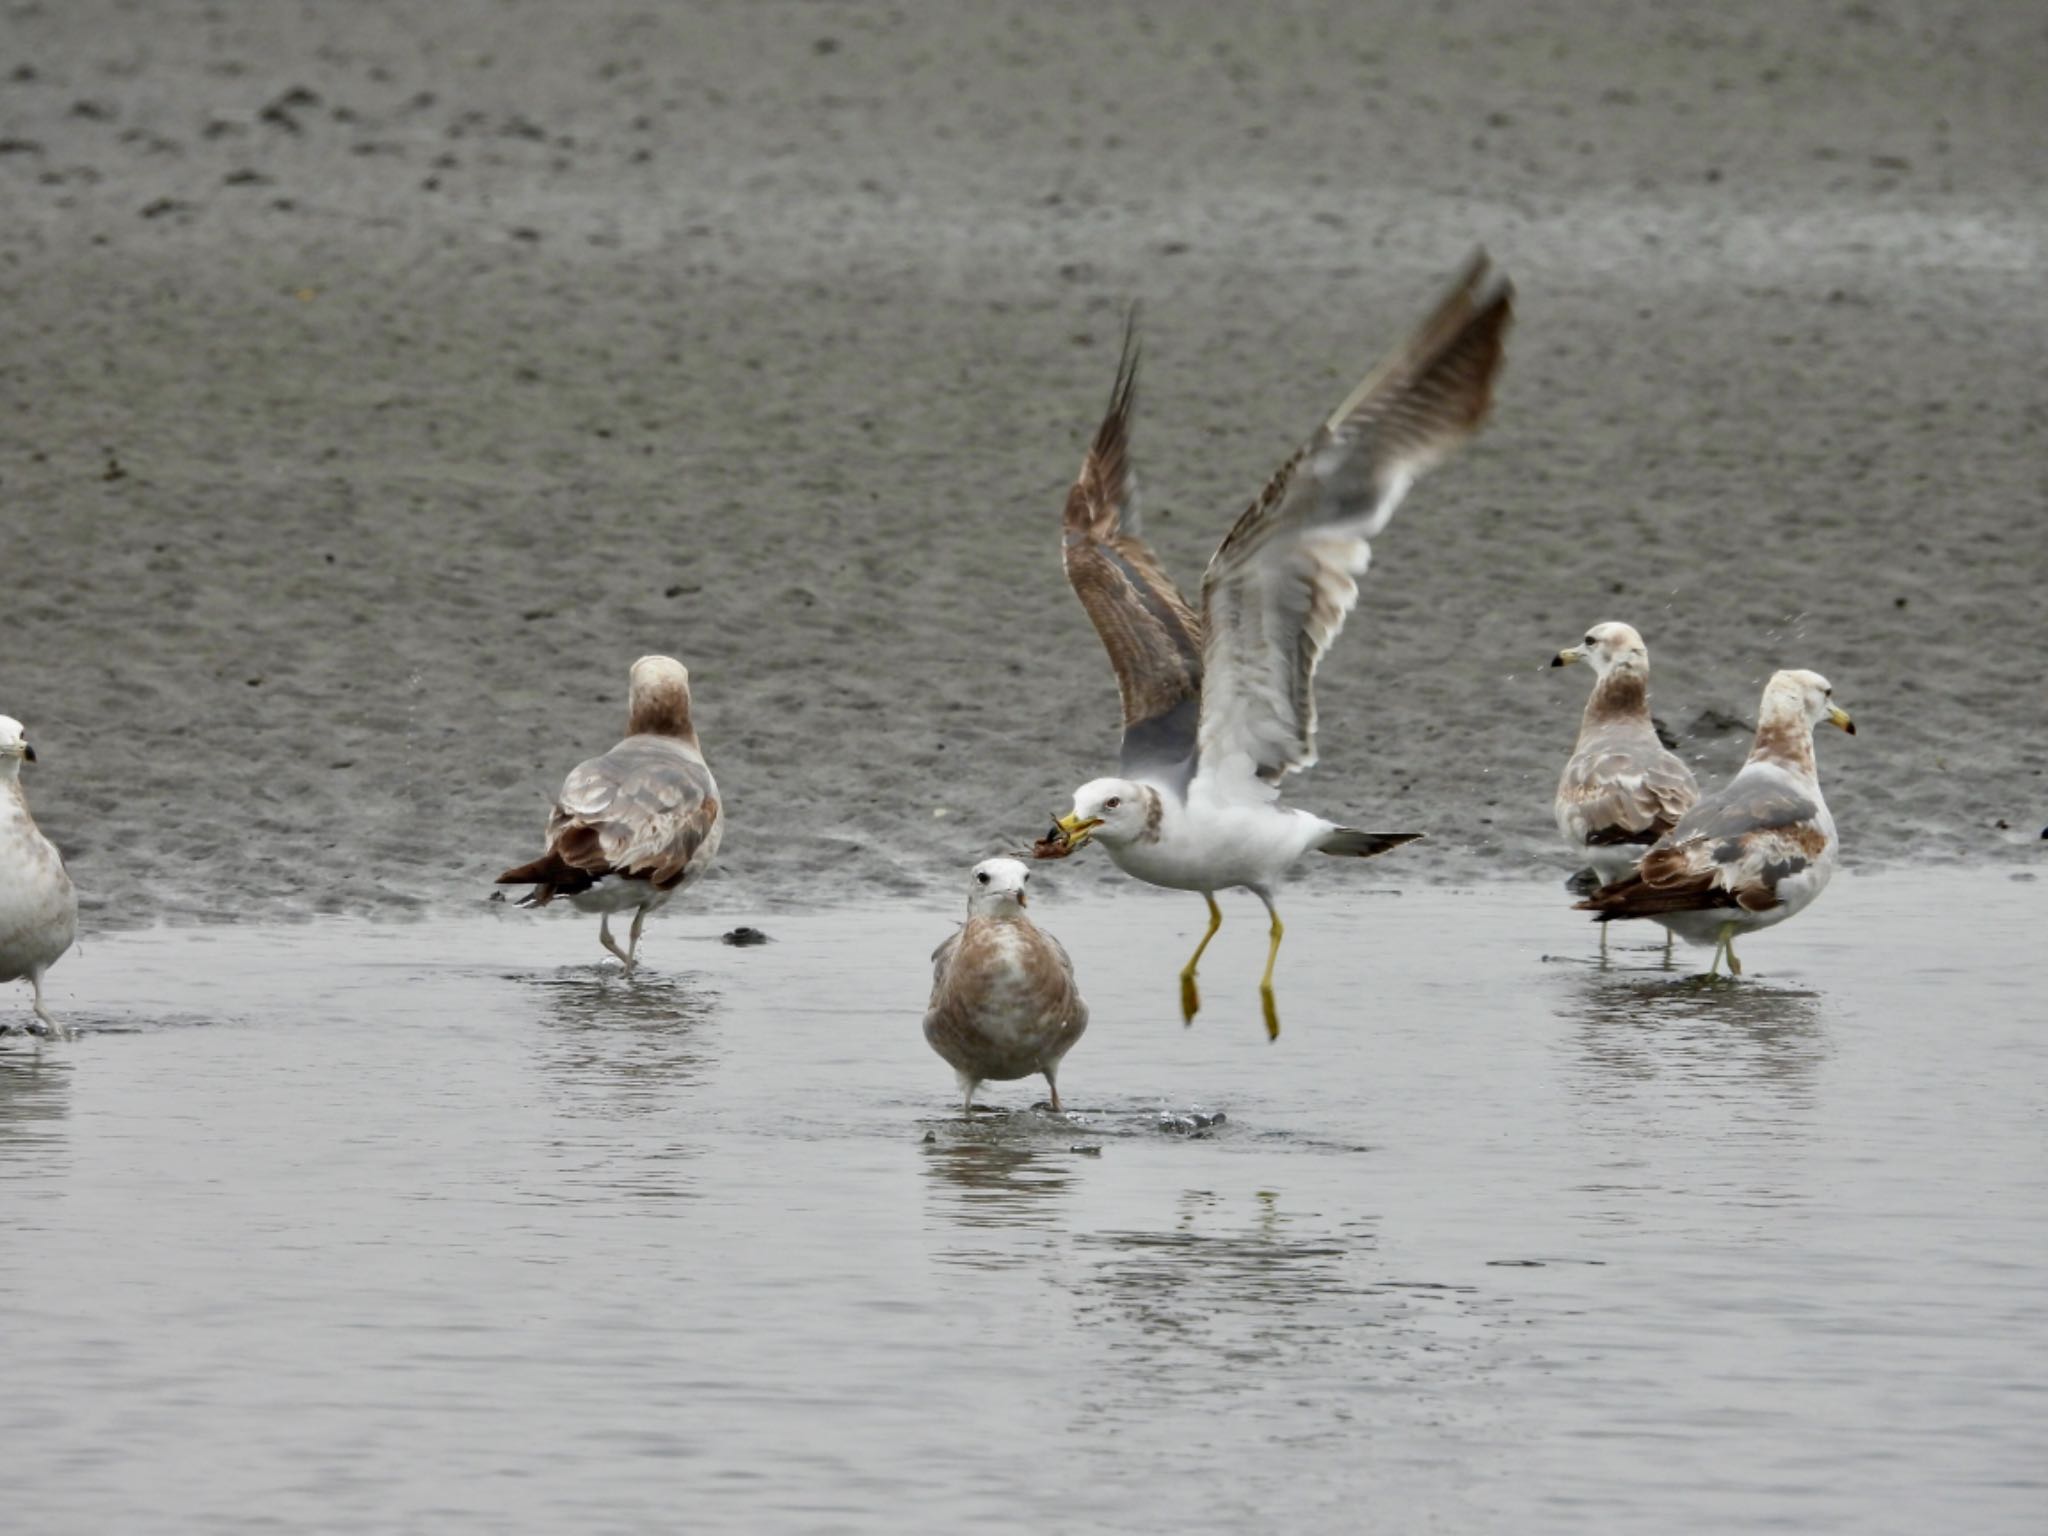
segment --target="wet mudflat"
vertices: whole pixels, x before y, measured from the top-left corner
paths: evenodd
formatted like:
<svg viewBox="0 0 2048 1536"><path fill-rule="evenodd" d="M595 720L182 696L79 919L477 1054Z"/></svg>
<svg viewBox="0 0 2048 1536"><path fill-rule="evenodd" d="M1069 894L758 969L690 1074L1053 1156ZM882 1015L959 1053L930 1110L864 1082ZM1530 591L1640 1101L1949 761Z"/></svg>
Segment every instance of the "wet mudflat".
<svg viewBox="0 0 2048 1536"><path fill-rule="evenodd" d="M960 1119L949 1074L919 1038L925 956L953 918L938 908L760 916L774 944L731 950L703 918L671 913L650 930L650 971L629 984L599 965L588 922L531 919L161 930L100 939L53 976L52 999L84 1032L70 1045L0 1039L0 1432L9 1448L8 1509L19 1530L899 1530L1040 1524L1073 1530L1576 1530L1781 1526L1806 1531L2037 1530L2044 1507L2039 1383L2048 1375L2048 1176L2039 1139L2048 1036L2029 958L2048 912L2041 884L2002 873L1847 878L1789 928L1751 940L1743 985L1704 986L1661 971L1647 932L1622 932L1608 969L1547 886L1293 900L1277 1046L1256 1024L1261 925L1238 903L1205 965L1208 1012L1191 1032L1174 1015L1173 975L1201 906L1143 893L1040 903L1073 952L1096 1022L1062 1074L1073 1114L1033 1112L1030 1084L991 1086L996 1113Z"/></svg>

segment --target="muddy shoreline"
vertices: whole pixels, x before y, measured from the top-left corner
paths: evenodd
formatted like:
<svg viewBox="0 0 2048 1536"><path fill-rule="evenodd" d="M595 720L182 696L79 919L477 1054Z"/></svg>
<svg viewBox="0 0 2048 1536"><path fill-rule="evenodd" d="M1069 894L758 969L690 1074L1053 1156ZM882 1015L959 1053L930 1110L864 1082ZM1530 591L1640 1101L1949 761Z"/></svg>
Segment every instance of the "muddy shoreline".
<svg viewBox="0 0 2048 1536"><path fill-rule="evenodd" d="M1425 30L1351 7L1054 13L1021 4L920 21L836 6L502 7L466 0L433 10L157 7L148 29L108 2L18 9L0 55L0 562L12 590L0 699L39 743L31 802L71 858L89 924L433 909L485 900L495 870L531 852L551 787L617 733L630 660L658 649L689 661L731 828L703 907L810 906L947 890L972 859L1037 835L1051 805L1113 758L1115 692L1056 560L1059 501L1108 388L1123 307L1143 300L1148 354L1136 449L1162 557L1187 587L1237 508L1478 241L1516 275L1522 307L1493 427L1403 507L1321 684L1323 762L1291 795L1352 823L1424 828L1431 841L1373 866L1375 885L1566 873L1547 809L1585 688L1542 664L1593 619L1626 618L1649 638L1655 702L1709 782L1733 767L1761 680L1780 664L1826 671L1862 733L1823 745L1822 775L1852 866L1925 858L2034 863L2048 809L2038 671L2043 635L2043 121L2048 42L2025 6L1806 14L1742 5L1705 19L1587 6L1543 29L1500 3L1462 9ZM1107 888L1107 861L1073 862L1060 881Z"/></svg>

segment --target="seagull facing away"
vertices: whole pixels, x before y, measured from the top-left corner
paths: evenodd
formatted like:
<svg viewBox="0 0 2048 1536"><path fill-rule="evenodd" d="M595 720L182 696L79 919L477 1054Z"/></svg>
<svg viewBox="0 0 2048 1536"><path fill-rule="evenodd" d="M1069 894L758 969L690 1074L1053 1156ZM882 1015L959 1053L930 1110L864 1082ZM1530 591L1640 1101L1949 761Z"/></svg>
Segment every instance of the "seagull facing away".
<svg viewBox="0 0 2048 1536"><path fill-rule="evenodd" d="M20 780L22 765L38 760L19 721L0 715L0 982L29 979L34 993L33 1007L40 1029L61 1037L69 1032L47 1011L40 986L44 972L72 945L76 934L77 897L58 850L40 831L30 813Z"/></svg>
<svg viewBox="0 0 2048 1536"><path fill-rule="evenodd" d="M1048 1084L1052 1112L1062 1111L1055 1074L1063 1058L1085 1032L1089 1012L1075 985L1071 962L1062 946L1025 916L1028 867L1018 859L998 857L977 864L972 874L966 923L934 951L934 984L923 1027L928 1044L956 1070L963 1093L963 1113L971 1112L974 1092L983 1080L1011 1080L1042 1073Z"/></svg>
<svg viewBox="0 0 2048 1536"><path fill-rule="evenodd" d="M1783 922L1814 901L1831 878L1838 858L1836 830L1819 788L1812 729L1823 721L1855 734L1851 715L1833 703L1829 681L1812 671L1779 671L1763 689L1756 737L1746 764L1723 789L1697 803L1642 859L1637 872L1576 904L1602 921L1651 917L1691 944L1715 946L1709 974L1717 974L1723 953L1734 976L1743 971L1732 945L1736 936Z"/></svg>
<svg viewBox="0 0 2048 1536"><path fill-rule="evenodd" d="M1269 915L1269 955L1259 989L1269 1038L1280 1031L1271 978L1284 930L1272 897L1284 873L1309 851L1369 858L1421 835L1357 831L1277 803L1281 779L1316 762L1313 674L1357 600L1370 548L1412 484L1474 433L1487 414L1511 316L1512 285L1477 252L1426 321L1353 390L1239 518L1208 564L1198 618L1139 536L1129 446L1138 357L1134 333L1127 335L1110 406L1065 504L1064 571L1101 638L1119 681L1123 713L1120 775L1084 783L1035 854L1058 858L1097 840L1124 871L1152 885L1201 892L1210 911L1207 931L1180 975L1182 1018L1191 1023L1199 1008L1196 967L1222 922L1215 891L1240 886L1258 895Z"/></svg>
<svg viewBox="0 0 2048 1536"><path fill-rule="evenodd" d="M1597 678L1584 710L1575 749L1560 778L1554 801L1554 818L1565 843L1589 863L1602 886L1632 875L1642 857L1699 799L1699 787L1689 767L1662 744L1651 718L1648 697L1649 661L1645 644L1636 629L1619 622L1603 622L1587 630L1582 647L1561 649L1551 661L1554 668L1585 661Z"/></svg>
<svg viewBox="0 0 2048 1536"><path fill-rule="evenodd" d="M599 941L633 973L644 919L708 870L722 839L723 809L693 726L689 674L680 662L662 655L636 660L630 672L630 703L626 737L604 754L581 763L567 775L547 823L548 849L540 858L499 875L496 883L534 885L520 906L544 906L559 895L581 910L601 913ZM610 914L633 910L628 948L621 950L608 930Z"/></svg>

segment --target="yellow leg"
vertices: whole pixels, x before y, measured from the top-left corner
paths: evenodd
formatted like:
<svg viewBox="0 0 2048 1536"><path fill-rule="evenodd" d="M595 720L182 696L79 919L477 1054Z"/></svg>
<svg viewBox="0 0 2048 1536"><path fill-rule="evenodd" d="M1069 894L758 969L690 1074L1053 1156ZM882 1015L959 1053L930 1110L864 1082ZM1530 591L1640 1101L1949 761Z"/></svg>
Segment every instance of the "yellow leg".
<svg viewBox="0 0 2048 1536"><path fill-rule="evenodd" d="M1718 975L1720 961L1725 953L1731 976L1738 976L1742 974L1741 964L1732 947L1732 942L1736 929L1734 923L1724 923L1719 932L1709 975Z"/></svg>
<svg viewBox="0 0 2048 1536"><path fill-rule="evenodd" d="M1280 1029L1273 989L1273 974L1285 928L1269 900L1261 893L1271 920L1269 930L1269 955L1260 985L1260 993L1264 1020L1269 1039L1277 1039Z"/></svg>
<svg viewBox="0 0 2048 1536"><path fill-rule="evenodd" d="M1203 954L1220 927L1222 920L1222 913L1212 894L1205 892L1204 896L1208 906L1210 919L1208 928L1194 953L1180 974L1181 1002L1185 1024L1191 1025L1199 1009L1200 1001L1196 980L1196 971Z"/></svg>

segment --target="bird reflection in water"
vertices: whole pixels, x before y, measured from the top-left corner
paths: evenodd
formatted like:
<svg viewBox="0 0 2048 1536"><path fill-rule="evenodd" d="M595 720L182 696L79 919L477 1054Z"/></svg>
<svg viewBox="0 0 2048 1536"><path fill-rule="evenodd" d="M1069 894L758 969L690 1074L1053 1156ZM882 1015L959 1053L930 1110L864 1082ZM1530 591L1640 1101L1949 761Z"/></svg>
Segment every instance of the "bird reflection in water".
<svg viewBox="0 0 2048 1536"><path fill-rule="evenodd" d="M1446 1353L1461 1353L1483 1329L1473 1287L1389 1274L1377 1252L1378 1217L1315 1209L1291 1211L1280 1193L1263 1189L1248 1197L1190 1188L1178 1196L1172 1221L1164 1226L1085 1233L1078 1242L1085 1265L1073 1283L1077 1322L1103 1333L1117 1385L1092 1404L1086 1422L1103 1432L1189 1394L1260 1396L1277 1371L1308 1371L1357 1386L1409 1379L1425 1356L1439 1369Z"/></svg>
<svg viewBox="0 0 2048 1536"><path fill-rule="evenodd" d="M1321 1216L1305 1221L1283 1210L1278 1193L1258 1190L1248 1216L1233 1202L1208 1190L1187 1190L1179 1196L1174 1223L1164 1229L1108 1231L1085 1235L1081 1241L1104 1251L1106 1259L1095 1278L1105 1293L1151 1320L1178 1330L1189 1316L1210 1319L1235 1311L1252 1318L1295 1307L1322 1308L1372 1291L1365 1269L1373 1244L1373 1222L1367 1217L1331 1224Z"/></svg>
<svg viewBox="0 0 2048 1536"><path fill-rule="evenodd" d="M1752 1081L1770 1083L1802 1095L1827 1052L1822 995L1811 991L1701 976L1667 979L1597 973L1584 978L1564 1000L1558 1012L1577 1026L1576 1041L1582 1061L1600 1077L1641 1083L1664 1076L1707 1085Z"/></svg>
<svg viewBox="0 0 2048 1536"><path fill-rule="evenodd" d="M1000 1229L1052 1230L1065 1225L1062 1200L1083 1165L1095 1159L1072 1126L1032 1114L987 1115L934 1127L924 1148L924 1167L947 1225L984 1232ZM975 1246L947 1250L941 1258L972 1267L997 1267L1014 1261L1015 1253Z"/></svg>
<svg viewBox="0 0 2048 1536"><path fill-rule="evenodd" d="M629 978L611 972L593 978L589 967L576 967L551 975L522 977L542 1004L541 1064L546 1077L560 1088L571 1113L618 1117L652 1114L671 1108L677 1091L699 1085L716 1063L704 1029L715 1009L716 995L700 990L694 978L641 973Z"/></svg>
<svg viewBox="0 0 2048 1536"><path fill-rule="evenodd" d="M50 1171L53 1157L64 1145L63 1124L70 1107L72 1060L67 1053L41 1049L33 1042L10 1040L0 1044L0 1164L21 1164L20 1170L8 1169L6 1177Z"/></svg>
<svg viewBox="0 0 2048 1536"><path fill-rule="evenodd" d="M1669 982L1609 978L1582 985L1559 1011L1575 1025L1570 1048L1576 1058L1567 1076L1583 1128L1598 1144L1579 1164L1590 1177L1575 1187L1593 1221L1625 1226L1667 1221L1677 1199L1771 1210L1812 1198L1802 1159L1790 1154L1809 1137L1827 1044L1824 998L1813 992L1702 976Z"/></svg>

